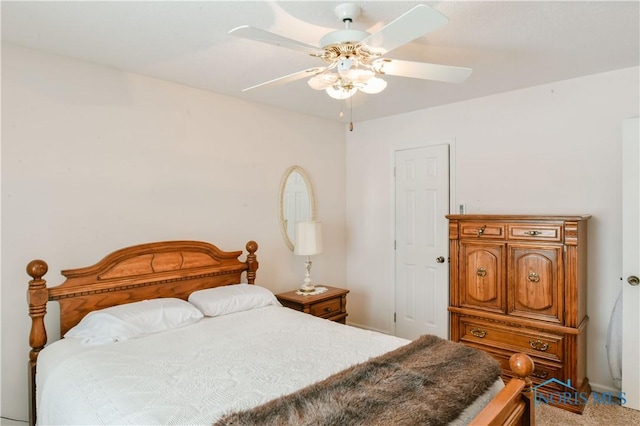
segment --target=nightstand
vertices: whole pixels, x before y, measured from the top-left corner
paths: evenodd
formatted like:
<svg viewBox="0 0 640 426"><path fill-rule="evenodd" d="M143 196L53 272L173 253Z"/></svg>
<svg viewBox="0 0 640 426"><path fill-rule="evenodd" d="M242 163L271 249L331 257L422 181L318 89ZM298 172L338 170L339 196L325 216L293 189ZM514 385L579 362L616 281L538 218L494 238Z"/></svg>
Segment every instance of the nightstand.
<svg viewBox="0 0 640 426"><path fill-rule="evenodd" d="M275 296L284 306L319 317L345 324L347 315L346 306L346 296L349 290L322 285L317 286L326 287L329 291L314 295L302 295L296 294L296 290L278 294Z"/></svg>

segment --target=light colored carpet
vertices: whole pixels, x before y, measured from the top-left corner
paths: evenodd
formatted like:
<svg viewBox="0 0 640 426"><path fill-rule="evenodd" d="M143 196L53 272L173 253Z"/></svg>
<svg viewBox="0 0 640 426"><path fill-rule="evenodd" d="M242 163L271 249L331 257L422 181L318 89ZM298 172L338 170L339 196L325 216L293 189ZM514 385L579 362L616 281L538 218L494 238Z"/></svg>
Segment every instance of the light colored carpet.
<svg viewBox="0 0 640 426"><path fill-rule="evenodd" d="M592 396L582 415L574 413L544 404L540 404L536 406L536 426L623 426L640 425L640 412L620 405L606 405L594 403Z"/></svg>

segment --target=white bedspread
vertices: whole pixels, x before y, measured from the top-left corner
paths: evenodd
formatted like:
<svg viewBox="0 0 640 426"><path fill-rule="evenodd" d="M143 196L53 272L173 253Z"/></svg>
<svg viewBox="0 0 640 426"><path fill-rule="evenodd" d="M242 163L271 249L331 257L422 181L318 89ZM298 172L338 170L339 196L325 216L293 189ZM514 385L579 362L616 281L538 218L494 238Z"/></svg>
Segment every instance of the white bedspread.
<svg viewBox="0 0 640 426"><path fill-rule="evenodd" d="M83 346L75 339L65 339L47 346L38 356L37 385L37 419L39 424L211 424L225 412L255 406L308 385L350 366L406 344L407 340L319 319L287 308L272 306L214 318L207 318L187 327L134 340L99 346Z"/></svg>

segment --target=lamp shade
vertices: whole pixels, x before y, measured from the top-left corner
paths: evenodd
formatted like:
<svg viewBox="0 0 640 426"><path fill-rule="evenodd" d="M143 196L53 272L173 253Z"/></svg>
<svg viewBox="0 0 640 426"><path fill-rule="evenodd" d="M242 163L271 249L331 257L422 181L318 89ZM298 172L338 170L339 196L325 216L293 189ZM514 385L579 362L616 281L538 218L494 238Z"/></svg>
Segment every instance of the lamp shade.
<svg viewBox="0 0 640 426"><path fill-rule="evenodd" d="M308 256L322 253L323 249L322 240L322 229L321 222L311 221L304 222L297 222L295 225L295 238L294 253L297 255L306 255Z"/></svg>

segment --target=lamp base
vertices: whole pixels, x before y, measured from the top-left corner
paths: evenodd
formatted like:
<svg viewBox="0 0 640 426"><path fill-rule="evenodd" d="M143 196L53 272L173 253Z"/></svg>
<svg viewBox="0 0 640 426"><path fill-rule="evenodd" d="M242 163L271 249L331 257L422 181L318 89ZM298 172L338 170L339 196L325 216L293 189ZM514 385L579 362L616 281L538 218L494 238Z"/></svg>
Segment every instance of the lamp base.
<svg viewBox="0 0 640 426"><path fill-rule="evenodd" d="M310 256L307 256L307 258L305 262L305 268L306 272L305 274L305 278L302 285L300 289L301 292L306 293L310 293L316 290L312 282L310 274L310 271L312 263L310 259Z"/></svg>

